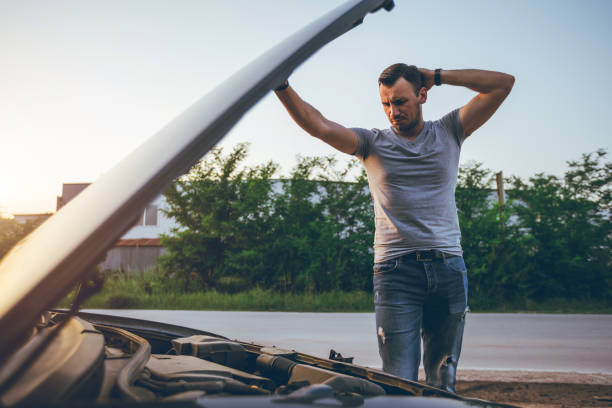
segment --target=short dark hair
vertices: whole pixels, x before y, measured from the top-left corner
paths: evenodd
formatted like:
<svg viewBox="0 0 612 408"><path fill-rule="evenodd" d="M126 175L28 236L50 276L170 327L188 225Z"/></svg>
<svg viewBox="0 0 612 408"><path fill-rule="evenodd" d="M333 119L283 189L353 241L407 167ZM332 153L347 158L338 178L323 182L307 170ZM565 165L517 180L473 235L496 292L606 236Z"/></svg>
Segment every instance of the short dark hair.
<svg viewBox="0 0 612 408"><path fill-rule="evenodd" d="M402 63L396 63L386 68L380 75L378 79L378 84L381 85L390 86L394 85L397 80L402 77L412 84L415 91L418 95L419 90L424 86L424 76L415 65L409 65Z"/></svg>

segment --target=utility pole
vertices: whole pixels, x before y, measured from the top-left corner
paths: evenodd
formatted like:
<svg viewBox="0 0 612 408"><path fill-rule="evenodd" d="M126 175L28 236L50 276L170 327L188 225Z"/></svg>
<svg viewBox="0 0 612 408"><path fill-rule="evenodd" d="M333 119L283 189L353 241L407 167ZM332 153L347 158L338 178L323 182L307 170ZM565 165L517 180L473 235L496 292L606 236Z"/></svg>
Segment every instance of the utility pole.
<svg viewBox="0 0 612 408"><path fill-rule="evenodd" d="M498 202L498 207L500 222L501 235L501 239L502 245L505 241L505 231L503 217L502 218L503 212L503 208L505 200L505 196L503 184L503 175L502 171L500 171L496 173L495 172L497 190Z"/></svg>
<svg viewBox="0 0 612 408"><path fill-rule="evenodd" d="M503 184L503 176L502 171L498 171L500 172L495 173L496 179L497 191L498 201L500 208L504 205L505 200L505 196Z"/></svg>

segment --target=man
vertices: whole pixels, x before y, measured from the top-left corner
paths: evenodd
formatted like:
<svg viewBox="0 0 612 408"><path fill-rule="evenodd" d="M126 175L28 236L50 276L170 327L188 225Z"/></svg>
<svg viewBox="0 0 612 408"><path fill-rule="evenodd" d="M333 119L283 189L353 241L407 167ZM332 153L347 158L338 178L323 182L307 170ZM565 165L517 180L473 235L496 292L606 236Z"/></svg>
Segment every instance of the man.
<svg viewBox="0 0 612 408"><path fill-rule="evenodd" d="M362 162L366 170L375 210L374 271L373 281L378 342L384 371L416 381L421 357L420 342L422 337L424 347L423 360L427 384L454 392L456 369L460 353L467 305L467 276L460 243L460 233L454 195L457 178L460 148L464 140L490 118L511 91L515 77L503 73L479 70L430 70L404 64L394 64L384 70L378 80L383 109L391 125L389 129L346 128L325 118L321 113L300 98L287 81L276 90L277 95L295 121L306 131L344 153L356 155ZM435 85L447 84L466 87L478 93L471 101L436 121L423 121L421 105L427 101L428 91Z"/></svg>

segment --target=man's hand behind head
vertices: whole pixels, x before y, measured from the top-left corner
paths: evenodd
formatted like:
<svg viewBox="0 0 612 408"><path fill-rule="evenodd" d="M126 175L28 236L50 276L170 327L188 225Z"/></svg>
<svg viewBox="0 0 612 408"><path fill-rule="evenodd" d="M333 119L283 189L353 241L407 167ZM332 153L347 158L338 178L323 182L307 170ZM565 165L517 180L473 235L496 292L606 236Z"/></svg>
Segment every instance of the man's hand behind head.
<svg viewBox="0 0 612 408"><path fill-rule="evenodd" d="M435 71L424 68L418 68L419 72L424 75L424 85L425 87L428 91L433 87L434 83L434 77Z"/></svg>

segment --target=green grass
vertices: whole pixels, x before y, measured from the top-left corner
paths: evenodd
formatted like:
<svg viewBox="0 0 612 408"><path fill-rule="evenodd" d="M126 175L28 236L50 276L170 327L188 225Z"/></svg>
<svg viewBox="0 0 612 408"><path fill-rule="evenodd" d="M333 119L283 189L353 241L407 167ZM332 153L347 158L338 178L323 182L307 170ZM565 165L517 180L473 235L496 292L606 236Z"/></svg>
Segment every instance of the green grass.
<svg viewBox="0 0 612 408"><path fill-rule="evenodd" d="M320 312L374 312L372 293L361 291L344 292L339 290L321 293L285 293L259 288L255 288L235 293L222 293L215 290L185 292L179 280L165 277L162 273L153 270L145 273L112 274L107 277L103 290L88 300L82 308L93 308L195 310L260 311ZM554 299L543 302L535 302L528 299L514 302L494 303L489 300L470 299L470 306L473 312L484 313L579 313L612 314L612 303L599 300L576 300ZM72 299L72 293L60 303L59 307L68 307Z"/></svg>
<svg viewBox="0 0 612 408"><path fill-rule="evenodd" d="M501 303L494 305L481 306L476 302L471 302L471 308L473 312L484 313L547 313L570 314L612 314L612 302L603 300L585 300L556 298L537 302L530 299L525 299L518 301Z"/></svg>
<svg viewBox="0 0 612 408"><path fill-rule="evenodd" d="M257 288L246 291L232 294L218 292L214 290L198 293L135 294L127 292L119 293L102 293L93 297L85 304L85 308L112 308L113 306L122 308L195 310L291 311L308 312L366 312L373 311L373 300L370 294L363 292L332 292L317 294L300 294L280 293L269 290Z"/></svg>
<svg viewBox="0 0 612 408"><path fill-rule="evenodd" d="M120 308L186 310L229 310L260 311L329 312L373 312L373 294L360 291L347 292L337 291L318 293L282 293L277 291L255 288L235 293L222 293L215 290L209 290L197 292L185 292L178 281L167 278L154 270L143 274L133 273L128 275L118 274L111 275L106 279L103 290L90 298L82 307L87 308ZM62 300L59 307L68 307L72 301L73 293Z"/></svg>

